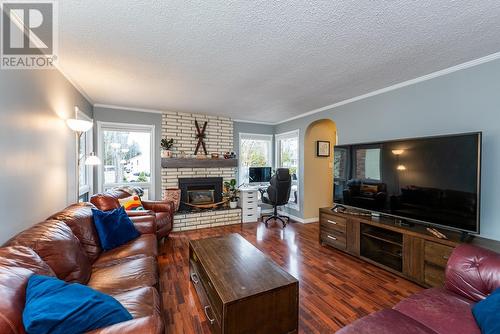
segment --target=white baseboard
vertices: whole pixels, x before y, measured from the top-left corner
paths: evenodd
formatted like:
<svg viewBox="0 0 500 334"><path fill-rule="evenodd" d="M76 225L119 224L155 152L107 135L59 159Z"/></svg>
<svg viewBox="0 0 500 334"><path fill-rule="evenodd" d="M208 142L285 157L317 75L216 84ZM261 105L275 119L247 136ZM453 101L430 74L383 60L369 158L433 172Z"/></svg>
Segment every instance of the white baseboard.
<svg viewBox="0 0 500 334"><path fill-rule="evenodd" d="M278 213L278 214L287 216L291 219L298 222L305 224L317 222L319 221L319 217L307 218L306 219L297 217L297 216L292 215L284 211L279 210Z"/></svg>
<svg viewBox="0 0 500 334"><path fill-rule="evenodd" d="M305 224L314 223L319 221L319 217L307 218L306 219L297 217L298 216L291 215L290 213L280 210L278 210L278 214L281 215L287 216L291 219L298 222ZM273 213L273 209L267 209L265 210L261 210L261 215L271 214Z"/></svg>

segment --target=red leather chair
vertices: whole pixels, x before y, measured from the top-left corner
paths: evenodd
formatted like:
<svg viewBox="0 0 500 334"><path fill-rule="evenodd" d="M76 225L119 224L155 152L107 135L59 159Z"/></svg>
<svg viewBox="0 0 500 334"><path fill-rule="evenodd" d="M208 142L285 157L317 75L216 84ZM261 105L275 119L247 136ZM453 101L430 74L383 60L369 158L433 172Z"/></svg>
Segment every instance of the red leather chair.
<svg viewBox="0 0 500 334"><path fill-rule="evenodd" d="M145 216L149 215L156 217L157 236L159 240L169 235L173 227L173 215L175 210L173 201L155 201L141 200L145 211L127 211L127 214L131 217ZM99 209L105 211L112 210L120 207L118 200L124 198L131 196L132 195L124 190L115 188L107 191L103 193L97 194L91 197L90 202Z"/></svg>
<svg viewBox="0 0 500 334"><path fill-rule="evenodd" d="M377 312L360 319L336 333L341 334L388 334L392 333L397 334L401 333L410 334L446 334L450 333L457 334L482 334L473 316L471 309L476 303L485 298L496 289L500 287L500 254L475 246L467 244L462 244L455 248L447 264L444 287L424 290L402 301L392 309L388 309Z"/></svg>

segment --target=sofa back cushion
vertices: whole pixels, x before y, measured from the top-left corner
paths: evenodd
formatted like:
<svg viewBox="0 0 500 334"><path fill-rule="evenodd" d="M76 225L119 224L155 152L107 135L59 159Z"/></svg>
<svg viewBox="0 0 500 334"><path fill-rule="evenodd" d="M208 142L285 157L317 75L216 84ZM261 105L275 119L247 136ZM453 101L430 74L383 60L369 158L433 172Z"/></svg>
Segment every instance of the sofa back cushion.
<svg viewBox="0 0 500 334"><path fill-rule="evenodd" d="M70 282L77 282L85 284L88 282L91 272L91 264L81 247L79 240L72 232L69 226L60 221L54 220L48 220L35 225L28 229L18 234L7 242L5 246L25 246L34 250L51 268L55 273L58 278Z"/></svg>
<svg viewBox="0 0 500 334"><path fill-rule="evenodd" d="M22 319L22 314L25 305L26 289L27 283L29 279L33 274L37 274L51 276L55 275L51 268L31 249L26 247L14 246L16 247L6 247L0 248L0 333L5 334L25 334Z"/></svg>
<svg viewBox="0 0 500 334"><path fill-rule="evenodd" d="M123 190L117 189L112 189L102 193L91 196L90 202L94 205L100 210L104 211L108 211L116 209L120 207L118 199L129 197L131 194Z"/></svg>
<svg viewBox="0 0 500 334"><path fill-rule="evenodd" d="M87 256L92 263L97 259L102 252L102 250L97 232L93 221L92 210L95 206L90 203L77 203L79 204L74 204L48 218L50 219L62 221L70 227L73 233L79 240L81 245Z"/></svg>
<svg viewBox="0 0 500 334"><path fill-rule="evenodd" d="M476 302L484 299L495 290L500 287L500 254L494 252L483 248L467 244L462 244L455 248L448 262L445 275L445 287L449 290Z"/></svg>

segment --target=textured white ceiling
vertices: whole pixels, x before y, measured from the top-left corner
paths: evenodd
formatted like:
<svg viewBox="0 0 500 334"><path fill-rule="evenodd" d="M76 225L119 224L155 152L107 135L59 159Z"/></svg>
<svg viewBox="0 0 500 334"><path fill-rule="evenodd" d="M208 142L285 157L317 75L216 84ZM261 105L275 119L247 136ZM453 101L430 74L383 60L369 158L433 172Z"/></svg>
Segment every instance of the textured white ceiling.
<svg viewBox="0 0 500 334"><path fill-rule="evenodd" d="M61 67L90 97L94 103L132 107L226 115L238 119L275 122L318 108L490 54L500 51L500 1L405 0L253 1L207 1L177 0L170 1L96 0L60 0L60 53Z"/></svg>

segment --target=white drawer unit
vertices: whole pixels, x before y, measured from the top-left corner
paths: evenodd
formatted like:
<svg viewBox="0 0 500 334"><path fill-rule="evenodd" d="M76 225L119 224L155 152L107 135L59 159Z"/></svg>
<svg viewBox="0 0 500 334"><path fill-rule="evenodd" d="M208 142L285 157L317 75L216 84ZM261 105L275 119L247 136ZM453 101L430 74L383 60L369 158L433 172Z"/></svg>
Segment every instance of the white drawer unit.
<svg viewBox="0 0 500 334"><path fill-rule="evenodd" d="M242 223L254 222L258 221L259 216L258 215L258 189L240 189L240 197L238 205L242 208Z"/></svg>

